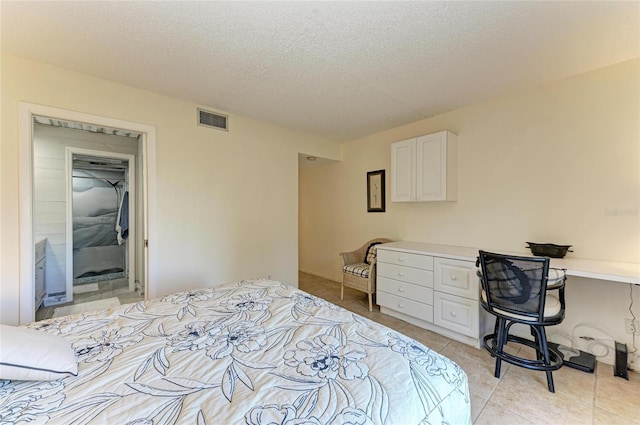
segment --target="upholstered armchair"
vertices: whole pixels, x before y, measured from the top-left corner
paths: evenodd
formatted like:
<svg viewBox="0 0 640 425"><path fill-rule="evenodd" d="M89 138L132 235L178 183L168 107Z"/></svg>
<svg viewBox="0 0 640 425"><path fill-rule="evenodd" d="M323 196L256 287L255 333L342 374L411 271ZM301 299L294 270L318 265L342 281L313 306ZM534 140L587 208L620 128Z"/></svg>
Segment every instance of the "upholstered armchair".
<svg viewBox="0 0 640 425"><path fill-rule="evenodd" d="M376 249L378 244L392 242L392 240L384 238L377 238L369 241L355 251L345 252L340 253L343 260L343 276L341 288L341 299L344 299L344 288L345 286L367 293L369 302L369 311L373 310L372 296L376 290Z"/></svg>

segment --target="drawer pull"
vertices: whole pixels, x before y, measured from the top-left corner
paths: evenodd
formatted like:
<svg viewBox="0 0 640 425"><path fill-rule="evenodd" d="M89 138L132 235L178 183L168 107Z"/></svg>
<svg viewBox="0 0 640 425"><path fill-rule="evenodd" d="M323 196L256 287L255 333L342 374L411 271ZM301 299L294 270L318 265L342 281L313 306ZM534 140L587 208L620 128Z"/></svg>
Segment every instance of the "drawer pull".
<svg viewBox="0 0 640 425"><path fill-rule="evenodd" d="M399 257L398 260L400 262L404 262L404 258L403 257Z"/></svg>
<svg viewBox="0 0 640 425"><path fill-rule="evenodd" d="M399 276L401 277L405 275L404 274L403 272L399 272L398 275Z"/></svg>
<svg viewBox="0 0 640 425"><path fill-rule="evenodd" d="M457 316L457 313L453 311L451 311L450 314L450 316L455 317Z"/></svg>
<svg viewBox="0 0 640 425"><path fill-rule="evenodd" d="M399 287L401 288L398 288L398 292L404 292L404 288L403 287Z"/></svg>
<svg viewBox="0 0 640 425"><path fill-rule="evenodd" d="M452 275L451 277L450 275L450 279L453 281L456 281L457 280L457 276L456 275Z"/></svg>
<svg viewBox="0 0 640 425"><path fill-rule="evenodd" d="M398 305L399 308L404 308L404 304L400 303Z"/></svg>

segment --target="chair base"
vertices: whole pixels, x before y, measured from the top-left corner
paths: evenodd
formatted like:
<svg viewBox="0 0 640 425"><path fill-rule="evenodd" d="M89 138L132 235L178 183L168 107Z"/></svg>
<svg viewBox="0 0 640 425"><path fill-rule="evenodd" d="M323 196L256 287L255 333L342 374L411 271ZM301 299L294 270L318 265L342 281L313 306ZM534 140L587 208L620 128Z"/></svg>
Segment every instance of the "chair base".
<svg viewBox="0 0 640 425"><path fill-rule="evenodd" d="M362 277L358 276L348 273L343 273L343 277L341 289L341 300L345 299L344 298L344 287L348 287L368 294L369 304L369 312L373 311L372 295L375 291L375 276L373 279L369 279L369 277Z"/></svg>
<svg viewBox="0 0 640 425"><path fill-rule="evenodd" d="M366 292L368 295L369 311L372 312L373 312L373 302L372 298L373 294L370 292L364 291L362 292ZM345 286L350 287L353 289L357 289L358 288L354 288L348 285L345 285L344 282L341 285L341 295L340 299L343 300L344 300L344 288Z"/></svg>
<svg viewBox="0 0 640 425"><path fill-rule="evenodd" d="M550 392L555 392L553 380L551 372L559 369L563 363L563 359L560 353L556 350L548 346L546 339L546 335L541 338L536 338L537 342L513 335L505 335L501 344L499 336L500 331L483 337L483 345L496 359L495 377L500 379L500 362L504 361L511 364L531 370L544 371L547 375L547 379L548 387ZM536 360L528 359L512 355L504 351L503 348L509 342L527 346L536 350Z"/></svg>

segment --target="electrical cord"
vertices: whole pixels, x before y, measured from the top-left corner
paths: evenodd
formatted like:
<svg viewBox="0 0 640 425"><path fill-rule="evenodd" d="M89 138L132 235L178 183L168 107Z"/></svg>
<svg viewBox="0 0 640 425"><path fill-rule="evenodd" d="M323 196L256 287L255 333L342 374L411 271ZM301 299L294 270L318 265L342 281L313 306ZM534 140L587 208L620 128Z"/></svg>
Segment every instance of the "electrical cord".
<svg viewBox="0 0 640 425"><path fill-rule="evenodd" d="M587 351L597 357L606 357L610 352L615 350L615 345L616 340L607 331L592 323L580 323L573 327L571 334L564 332L552 332L548 336L558 336L571 342L570 348L578 348L578 340L584 341L582 344ZM633 297L633 284L629 283L630 290L629 294L630 302L628 309L634 324L636 324L637 317L633 311L634 300ZM636 345L635 331L632 335L632 350L628 353L632 359L636 359L640 357L640 354L635 354L639 351ZM588 334L593 334L595 330L604 337L600 338L583 335L578 336L577 328L589 328ZM631 363L635 362L632 360Z"/></svg>
<svg viewBox="0 0 640 425"><path fill-rule="evenodd" d="M637 346L636 348L635 336L637 329L635 329L636 321L636 317L632 309L634 303L633 296L633 284L629 282L630 291L630 295L629 293L630 300L629 311L632 317L633 322L634 326L634 331L632 334L632 345L633 351L630 352L630 354L636 353L638 350Z"/></svg>
<svg viewBox="0 0 640 425"><path fill-rule="evenodd" d="M614 347L615 339L608 332L594 324L590 323L582 323L575 326L572 331L572 335L575 339L578 328L590 328L591 331L598 331L606 337L604 338L600 338L580 336L579 338L585 341L589 341L586 345L586 349L592 354L597 357L606 357ZM599 347L601 348L600 353L596 353L594 348ZM612 343L611 346L606 344L608 342Z"/></svg>

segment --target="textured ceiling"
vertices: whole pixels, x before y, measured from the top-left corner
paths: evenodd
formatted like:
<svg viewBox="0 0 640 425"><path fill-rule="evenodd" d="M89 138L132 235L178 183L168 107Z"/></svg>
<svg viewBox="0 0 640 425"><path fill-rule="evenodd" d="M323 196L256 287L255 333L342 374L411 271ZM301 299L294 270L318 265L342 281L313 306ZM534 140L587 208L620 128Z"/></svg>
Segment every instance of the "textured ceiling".
<svg viewBox="0 0 640 425"><path fill-rule="evenodd" d="M344 141L388 129L473 103L640 56L640 2L178 2L1 2L0 6L2 51L172 96L225 111L324 136L329 140Z"/></svg>

